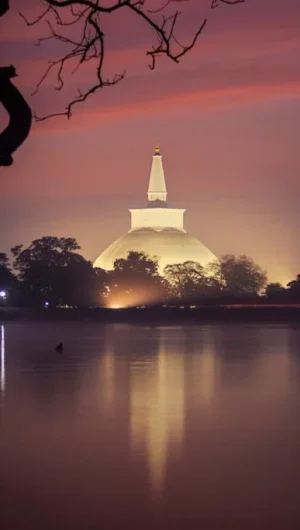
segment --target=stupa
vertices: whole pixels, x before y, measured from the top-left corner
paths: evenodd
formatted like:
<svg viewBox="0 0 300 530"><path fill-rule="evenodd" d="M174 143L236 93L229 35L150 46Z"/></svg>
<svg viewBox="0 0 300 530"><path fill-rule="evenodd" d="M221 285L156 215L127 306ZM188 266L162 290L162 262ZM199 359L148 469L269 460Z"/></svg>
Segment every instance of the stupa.
<svg viewBox="0 0 300 530"><path fill-rule="evenodd" d="M203 267L217 259L215 255L195 237L187 233L184 227L184 217L185 209L172 208L168 207L166 184L160 148L156 146L152 161L148 190L148 200L147 207L129 210L131 215L131 226L128 232L120 237L104 250L94 262L94 266L107 270L112 270L116 259L127 257L130 251L142 251L151 257L157 257L161 275L165 266L169 264L175 264L190 261L199 262Z"/></svg>

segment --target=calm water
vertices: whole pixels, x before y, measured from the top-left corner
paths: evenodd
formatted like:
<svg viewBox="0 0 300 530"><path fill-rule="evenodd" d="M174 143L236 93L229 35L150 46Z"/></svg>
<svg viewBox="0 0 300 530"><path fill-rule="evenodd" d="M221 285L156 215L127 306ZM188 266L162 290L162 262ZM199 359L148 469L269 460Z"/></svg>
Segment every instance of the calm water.
<svg viewBox="0 0 300 530"><path fill-rule="evenodd" d="M236 530L295 530L300 527L300 329L271 325L164 327L104 326L82 322L74 324L8 323L2 329L1 353L0 462L0 498L1 528L18 530L38 528L42 530L108 530L112 529L163 530ZM62 356L54 352L54 345L64 341L65 351Z"/></svg>

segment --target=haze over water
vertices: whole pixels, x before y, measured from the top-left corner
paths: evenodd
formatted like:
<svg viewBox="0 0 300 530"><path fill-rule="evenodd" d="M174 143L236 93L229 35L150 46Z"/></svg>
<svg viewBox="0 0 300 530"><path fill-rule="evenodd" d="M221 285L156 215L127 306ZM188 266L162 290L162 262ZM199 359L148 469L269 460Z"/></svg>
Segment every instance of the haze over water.
<svg viewBox="0 0 300 530"><path fill-rule="evenodd" d="M259 325L233 325L154 327L115 325L103 326L84 323L7 323L2 329L1 353L0 464L0 504L3 527L16 530L39 528L46 530L151 529L174 530L186 528L191 530L240 529L295 529L299 527L300 445L300 329L285 326ZM62 356L53 350L61 340L66 348Z"/></svg>

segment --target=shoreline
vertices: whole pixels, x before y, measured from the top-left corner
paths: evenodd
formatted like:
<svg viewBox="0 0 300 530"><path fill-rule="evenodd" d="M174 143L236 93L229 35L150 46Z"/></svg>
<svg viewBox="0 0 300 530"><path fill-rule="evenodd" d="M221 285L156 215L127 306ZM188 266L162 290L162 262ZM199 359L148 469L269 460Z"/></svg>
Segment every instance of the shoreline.
<svg viewBox="0 0 300 530"><path fill-rule="evenodd" d="M39 309L29 308L18 308L0 307L0 323L12 321L62 321L86 321L103 323L156 324L183 323L188 324L221 322L244 323L248 322L291 323L300 324L300 305L256 305L237 305L221 306L203 306L195 308L165 307L132 308L120 309L96 308L67 309L61 308L43 308Z"/></svg>

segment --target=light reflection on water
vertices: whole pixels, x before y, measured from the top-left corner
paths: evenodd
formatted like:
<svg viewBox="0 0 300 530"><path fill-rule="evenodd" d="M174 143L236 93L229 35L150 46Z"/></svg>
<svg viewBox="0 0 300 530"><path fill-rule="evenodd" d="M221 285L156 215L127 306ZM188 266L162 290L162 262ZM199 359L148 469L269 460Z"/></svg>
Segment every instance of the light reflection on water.
<svg viewBox="0 0 300 530"><path fill-rule="evenodd" d="M118 528L177 530L183 528L212 530L220 528L239 530L296 528L299 524L298 492L300 472L298 449L300 442L300 330L282 326L238 325L147 327L121 325L105 326L85 323L79 324L8 323L1 327L1 380L0 504L2 516L7 528L24 529L36 524L44 530ZM53 351L55 344L61 340L66 347L61 357Z"/></svg>
<svg viewBox="0 0 300 530"><path fill-rule="evenodd" d="M115 383L116 385L115 377L116 363L114 354L109 348L108 351L104 352L101 358L100 363L100 368L99 372L100 376L99 387L100 385L102 390L101 394L101 398L108 407L113 406L115 394Z"/></svg>
<svg viewBox="0 0 300 530"><path fill-rule="evenodd" d="M132 449L134 454L146 454L153 490L155 494L163 490L167 456L169 451L173 453L179 451L184 435L184 383L184 362L182 357L174 353L168 356L163 340L159 344L159 349L155 362L151 363L140 361L132 361L130 368L130 409Z"/></svg>

